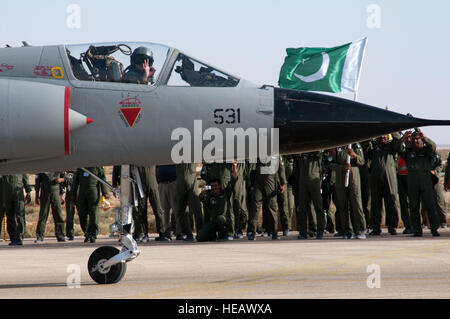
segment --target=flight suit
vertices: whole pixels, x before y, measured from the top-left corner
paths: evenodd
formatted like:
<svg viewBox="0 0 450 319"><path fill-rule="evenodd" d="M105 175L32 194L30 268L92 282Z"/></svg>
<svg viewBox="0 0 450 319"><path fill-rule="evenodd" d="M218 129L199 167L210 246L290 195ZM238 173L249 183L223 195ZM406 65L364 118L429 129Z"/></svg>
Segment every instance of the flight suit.
<svg viewBox="0 0 450 319"><path fill-rule="evenodd" d="M200 200L198 196L198 184L196 174L196 163L190 163L186 164L178 164L176 168L176 197L177 195L176 201L177 211L176 218L178 218L184 235L192 236L193 226L189 216L191 213L195 218L195 225L197 232L203 227L203 218ZM189 211L185 210L189 205Z"/></svg>
<svg viewBox="0 0 450 319"><path fill-rule="evenodd" d="M150 202L155 217L156 227L160 237L169 237L170 235L166 230L163 211L161 205L156 177L156 166L154 165L144 167L140 167L138 168L144 192L144 198L138 197L139 205L135 217L135 233L137 237L140 234L148 235L148 227L147 202Z"/></svg>
<svg viewBox="0 0 450 319"><path fill-rule="evenodd" d="M81 169L77 169L73 181L72 197L76 199L78 213L80 221L80 225L86 239L93 241L97 238L98 232L98 205L102 194L107 196L108 192L106 186L98 181L89 174ZM105 173L103 167L89 167L85 168L101 179L105 180Z"/></svg>
<svg viewBox="0 0 450 319"><path fill-rule="evenodd" d="M200 230L197 235L197 239L199 242L203 241L224 240L228 237L230 232L228 229L230 226L228 217L232 212L229 198L231 197L230 191L229 189L223 190L219 196L214 196L210 190L206 192L202 200L205 210L205 219L203 227Z"/></svg>
<svg viewBox="0 0 450 319"><path fill-rule="evenodd" d="M272 234L272 239L278 239L277 230L278 232L278 213L277 194L281 186L286 185L286 181L284 165L282 161L275 157L273 157L266 164L258 160L255 168L256 172L252 196L250 209L248 229L248 233L252 233L253 236L248 238L253 240L257 229L259 211L261 208L267 212L268 219L266 225L266 229L269 234ZM278 171L268 173L267 171L271 165L271 161L278 161Z"/></svg>
<svg viewBox="0 0 450 319"><path fill-rule="evenodd" d="M447 185L450 186L450 161L449 163L450 157L450 151L447 158L447 159L445 171L444 180L444 184L447 191L448 191L449 187L448 189Z"/></svg>
<svg viewBox="0 0 450 319"><path fill-rule="evenodd" d="M5 210L4 209L3 201L2 188L2 177L0 174L0 236L3 230L3 223L4 217L6 214Z"/></svg>
<svg viewBox="0 0 450 319"><path fill-rule="evenodd" d="M245 162L239 163L238 161L237 166L237 178L234 182L232 197L233 201L232 205L234 221L233 227L234 229L235 237L242 236L242 233L248 220L248 213L246 203L246 194L245 177L244 175L246 171L247 163Z"/></svg>
<svg viewBox="0 0 450 319"><path fill-rule="evenodd" d="M45 234L45 229L49 213L51 207L55 228L55 235L58 240L64 240L64 220L62 214L60 191L60 184L55 181L59 178L64 178L64 174L61 172L47 172L45 173L40 173L36 175L35 184L36 195L39 195L40 205L39 218L36 229L36 237L41 240L44 240Z"/></svg>
<svg viewBox="0 0 450 319"><path fill-rule="evenodd" d="M166 233L171 231L178 236L181 236L181 227L176 220L176 204L175 200L176 196L176 165L160 165L156 167L156 176L158 184L158 188L160 199L161 205L164 215L164 222L166 226ZM172 213L169 212L172 210Z"/></svg>
<svg viewBox="0 0 450 319"><path fill-rule="evenodd" d="M3 175L1 185L2 187L3 203L7 218L7 230L10 237L11 243L22 242L25 231L26 220L25 219L25 200L23 191L24 187L28 196L32 190L29 184L27 174L18 174L16 175Z"/></svg>
<svg viewBox="0 0 450 319"><path fill-rule="evenodd" d="M204 181L208 184L214 180L220 180L221 186L225 196L229 196L227 199L231 208L227 213L228 215L226 216L228 225L227 229L228 233L228 236L234 236L235 230L235 218L233 205L234 197L233 190L234 190L236 181L232 178L232 174L233 168L231 163L208 163L203 165L201 172L201 176ZM242 173L243 173L244 166L241 164L240 168Z"/></svg>
<svg viewBox="0 0 450 319"><path fill-rule="evenodd" d="M415 236L422 236L422 232L420 210L420 205L421 199L426 210L427 210L430 222L430 228L432 233L436 232L439 227L439 220L437 215L435 206L432 181L430 171L432 168L434 154L436 149L436 144L430 139L426 137L423 138L424 146L416 152L413 148L407 148L399 139L396 144L396 149L399 153L406 161L408 172L408 194L410 206L411 223L413 230Z"/></svg>
<svg viewBox="0 0 450 319"><path fill-rule="evenodd" d="M149 77L146 82L143 79L143 71L141 71L137 70L132 67L131 67L127 70L126 71L124 75L123 74L122 82L129 83L140 84L144 84L153 83L153 76Z"/></svg>
<svg viewBox="0 0 450 319"><path fill-rule="evenodd" d="M323 205L321 192L322 172L322 163L323 151L318 151L316 152L312 152L300 154L298 161L298 201L299 199L297 210L297 227L301 236L305 237L307 233L307 218L308 210L311 210L311 201L313 204L314 210L313 214L317 222L317 234L319 238L322 236L325 229L326 216L323 212Z"/></svg>
<svg viewBox="0 0 450 319"><path fill-rule="evenodd" d="M439 154L435 153L433 162L432 166L432 170L434 177L432 175L433 185L433 190L434 198L436 206L436 212L439 219L439 223L443 226L446 226L447 221L445 220L447 219L444 188L443 184L440 181L439 177L442 171L442 162ZM421 205L422 224L425 224L425 220L426 212L424 205Z"/></svg>
<svg viewBox="0 0 450 319"><path fill-rule="evenodd" d="M394 148L397 141L401 135L397 133L392 134L393 139L385 144L379 143L375 140L372 144L372 149L368 152L371 162L371 198L372 202L371 207L371 222L372 234L381 234L381 229L382 211L383 199L386 213L386 224L390 234L396 234L395 230L398 226L398 205L397 162L397 153Z"/></svg>
<svg viewBox="0 0 450 319"><path fill-rule="evenodd" d="M409 205L408 192L408 172L406 162L403 157L399 156L398 161L397 179L398 183L398 190L400 207L401 217L405 229L403 232L404 234L408 234L412 233Z"/></svg>
<svg viewBox="0 0 450 319"><path fill-rule="evenodd" d="M332 178L333 174L329 164L332 162L332 155L331 150L325 150L322 159L322 175L321 192L323 208L323 211L326 216L325 227L326 231L330 233L334 233L334 224L331 213L331 203L333 196L334 183L332 186Z"/></svg>
<svg viewBox="0 0 450 319"><path fill-rule="evenodd" d="M255 182L256 172L256 167L257 163L255 161L254 163L249 160L246 160L246 165L244 173L245 185L245 195L244 206L242 207L245 207L244 212L246 212L246 223L242 228L248 228L248 227L250 219L250 211L252 203L252 196ZM257 231L260 232L260 230L258 226L257 227ZM247 230L247 234L249 233L248 229Z"/></svg>
<svg viewBox="0 0 450 319"><path fill-rule="evenodd" d="M292 155L281 156L284 165L286 180L287 182L285 191L282 193L278 193L277 196L281 226L284 234L288 234L288 231L292 229L292 220L294 208L294 200L293 185L296 181L294 174L294 156Z"/></svg>
<svg viewBox="0 0 450 319"><path fill-rule="evenodd" d="M370 225L371 217L371 158L370 153L372 150L372 143L369 139L369 141L365 141L360 143L363 150L364 157L365 161L364 165L359 166L361 183L361 191L362 205L366 223L366 225Z"/></svg>
<svg viewBox="0 0 450 319"><path fill-rule="evenodd" d="M66 192L65 204L66 214L66 234L69 239L73 238L74 236L74 226L75 206L76 206L69 198L71 191L73 187L73 178L76 171L67 171L65 175L66 177L65 188L66 188L65 192Z"/></svg>
<svg viewBox="0 0 450 319"><path fill-rule="evenodd" d="M364 156L362 148L359 144L352 144L352 148L358 157L351 159L350 163L351 165L349 173L349 182L348 187L345 187L345 177L346 173L345 169L345 165L347 158L347 147L338 148L335 155L335 162L331 164L335 167L336 177L335 187L336 195L336 204L339 211L340 223L340 227L342 227L342 232L348 239L353 230L354 235L364 234L366 228L365 219L362 207L361 190L359 167L364 164Z"/></svg>

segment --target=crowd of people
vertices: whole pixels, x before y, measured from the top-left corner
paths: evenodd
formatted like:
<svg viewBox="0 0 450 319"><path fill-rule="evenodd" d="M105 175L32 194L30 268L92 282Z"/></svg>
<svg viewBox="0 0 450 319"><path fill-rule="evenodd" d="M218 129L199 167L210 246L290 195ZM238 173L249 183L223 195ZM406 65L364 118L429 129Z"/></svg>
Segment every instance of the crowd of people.
<svg viewBox="0 0 450 319"><path fill-rule="evenodd" d="M384 210L387 232L396 236L400 218L404 227L403 233L421 237L425 228L430 230L433 237L440 236L438 229L447 227L444 193L450 185L450 170L447 165L443 184L439 179L442 169L442 162L436 150L436 145L419 130L390 134L359 143L326 150L231 163L203 163L199 177L196 163L186 164L138 167L137 173L141 182L143 196L138 196L138 206L133 208L134 238L140 242L149 242L148 202L155 217L157 236L156 241L166 242L172 240L195 241L226 241L245 238L256 240L257 236L270 237L274 240L289 235L292 230L298 231L298 240L311 238L322 239L325 234L346 239L364 239L368 236L379 236L382 232L382 218ZM51 206L57 242L74 241L74 217L77 210L85 243L95 243L99 232L98 219L98 208L101 197L109 198L113 195L99 179L107 180L103 167L91 167L74 171L38 173L35 177L35 203L40 206L35 244L45 240L45 228ZM25 205L31 202L31 187L26 174L0 176L0 222L6 216L10 245L22 245L25 231ZM112 187L120 187L120 166L113 166ZM66 210L65 221L62 211L63 202ZM333 202L336 209L331 210Z"/></svg>

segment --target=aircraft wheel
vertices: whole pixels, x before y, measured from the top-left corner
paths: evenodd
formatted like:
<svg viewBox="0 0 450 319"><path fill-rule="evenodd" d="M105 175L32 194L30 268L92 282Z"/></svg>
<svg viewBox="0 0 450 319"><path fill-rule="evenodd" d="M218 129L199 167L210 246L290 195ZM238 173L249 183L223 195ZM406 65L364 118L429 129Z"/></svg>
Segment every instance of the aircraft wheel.
<svg viewBox="0 0 450 319"><path fill-rule="evenodd" d="M101 270L98 266L104 263L109 259L114 256L121 252L116 248L111 246L103 246L96 249L91 255L88 261L88 270L89 274L94 281L100 284L111 284L119 282L125 274L126 270L126 263L122 262L116 264L108 268Z"/></svg>

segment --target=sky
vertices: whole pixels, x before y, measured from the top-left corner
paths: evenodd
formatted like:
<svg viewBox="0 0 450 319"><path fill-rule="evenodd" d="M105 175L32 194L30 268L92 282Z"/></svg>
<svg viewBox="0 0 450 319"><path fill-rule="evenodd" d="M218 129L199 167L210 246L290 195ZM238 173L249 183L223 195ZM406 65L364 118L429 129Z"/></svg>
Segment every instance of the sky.
<svg viewBox="0 0 450 319"><path fill-rule="evenodd" d="M368 41L359 84L358 101L404 114L410 113L417 117L450 120L450 84L449 77L450 69L448 33L450 29L450 0L432 0L428 1L412 0L381 1L371 0L319 0L313 1L291 0L236 0L218 1L210 0L118 1L52 0L28 1L16 0L2 3L2 17L0 21L0 45L20 46L23 40L32 45L67 44L119 41L139 41L160 43L175 47L197 58L256 84L277 85L279 72L286 55L286 48L311 47L333 47L357 40L367 36ZM450 146L450 127L429 127L422 130L441 147ZM351 100L354 96L342 96ZM78 11L73 12L74 4Z"/></svg>

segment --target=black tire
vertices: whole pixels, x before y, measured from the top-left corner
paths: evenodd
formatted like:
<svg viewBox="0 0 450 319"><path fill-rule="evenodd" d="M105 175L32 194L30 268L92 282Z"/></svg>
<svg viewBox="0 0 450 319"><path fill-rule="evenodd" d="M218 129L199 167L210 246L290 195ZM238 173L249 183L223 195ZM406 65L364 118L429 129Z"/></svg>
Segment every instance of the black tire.
<svg viewBox="0 0 450 319"><path fill-rule="evenodd" d="M111 284L119 282L125 274L126 270L126 263L121 262L110 267L108 271L103 273L97 270L94 271L99 261L105 261L116 255L121 252L116 248L111 246L103 246L96 249L91 255L88 261L88 270L89 274L94 281L100 284Z"/></svg>

